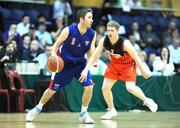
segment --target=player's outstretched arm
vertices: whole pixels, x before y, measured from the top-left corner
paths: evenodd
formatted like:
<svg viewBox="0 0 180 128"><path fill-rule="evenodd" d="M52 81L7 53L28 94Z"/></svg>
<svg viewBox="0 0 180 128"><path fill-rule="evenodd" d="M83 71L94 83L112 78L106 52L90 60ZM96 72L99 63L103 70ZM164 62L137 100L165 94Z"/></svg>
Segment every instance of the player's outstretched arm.
<svg viewBox="0 0 180 128"><path fill-rule="evenodd" d="M79 79L79 80L81 83L86 80L87 76L87 74L90 68L95 61L98 60L103 50L103 48L104 36L99 42L97 48L96 48L94 53L93 51L93 53L90 57L86 66L82 72L81 71L81 75Z"/></svg>
<svg viewBox="0 0 180 128"><path fill-rule="evenodd" d="M67 27L65 28L64 28L61 32L59 36L53 45L51 55L57 55L57 52L60 46L61 44L62 46L62 44L67 38L69 34L69 28Z"/></svg>
<svg viewBox="0 0 180 128"><path fill-rule="evenodd" d="M135 61L137 65L142 73L143 77L147 79L148 78L152 76L152 73L149 68L145 68L143 65L141 60L134 48L132 44L131 44L129 40L125 40L123 44L123 48L125 52L126 50Z"/></svg>
<svg viewBox="0 0 180 128"><path fill-rule="evenodd" d="M90 47L89 54L88 54L90 58L91 54L92 56L95 51L96 38L96 32L95 34Z"/></svg>

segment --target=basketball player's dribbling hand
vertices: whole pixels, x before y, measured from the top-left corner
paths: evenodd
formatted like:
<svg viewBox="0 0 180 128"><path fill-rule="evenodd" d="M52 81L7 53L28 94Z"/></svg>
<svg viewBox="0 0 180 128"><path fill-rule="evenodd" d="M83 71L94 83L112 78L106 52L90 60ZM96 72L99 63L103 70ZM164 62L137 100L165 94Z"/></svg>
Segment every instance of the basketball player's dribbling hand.
<svg viewBox="0 0 180 128"><path fill-rule="evenodd" d="M81 75L79 79L80 83L84 83L82 82L86 81L88 72L88 70L84 69L81 73Z"/></svg>

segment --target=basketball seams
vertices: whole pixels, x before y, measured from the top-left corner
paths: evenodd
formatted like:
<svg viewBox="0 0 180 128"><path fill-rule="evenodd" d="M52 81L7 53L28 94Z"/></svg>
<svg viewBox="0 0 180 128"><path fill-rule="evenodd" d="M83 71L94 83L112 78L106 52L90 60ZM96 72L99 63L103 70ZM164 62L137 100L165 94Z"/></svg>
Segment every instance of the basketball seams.
<svg viewBox="0 0 180 128"><path fill-rule="evenodd" d="M54 72L58 72L59 66L58 56L54 56L56 57L56 66L57 64L56 71Z"/></svg>
<svg viewBox="0 0 180 128"><path fill-rule="evenodd" d="M64 62L62 58L58 56L50 56L48 59L47 65L49 70L52 72L56 73L60 72L63 68L64 66Z"/></svg>

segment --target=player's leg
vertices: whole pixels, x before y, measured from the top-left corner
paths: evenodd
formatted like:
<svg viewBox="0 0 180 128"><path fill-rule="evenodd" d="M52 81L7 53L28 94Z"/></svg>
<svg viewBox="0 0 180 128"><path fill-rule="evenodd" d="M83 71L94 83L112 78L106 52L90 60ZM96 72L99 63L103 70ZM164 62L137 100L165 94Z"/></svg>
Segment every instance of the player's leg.
<svg viewBox="0 0 180 128"><path fill-rule="evenodd" d="M82 106L83 106L86 107L88 106L91 100L93 91L93 86L86 86L85 88L84 86L84 90L82 98ZM86 110L87 112L87 109L83 109L83 107L82 108L82 110L80 111Z"/></svg>
<svg viewBox="0 0 180 128"><path fill-rule="evenodd" d="M107 104L109 109L115 108L114 107L113 98L113 95L111 90L113 86L117 80L112 79L108 78L104 78L102 89L103 95L105 100Z"/></svg>
<svg viewBox="0 0 180 128"><path fill-rule="evenodd" d="M137 97L144 101L146 98L146 97L143 92L139 87L135 85L135 82L125 82L126 86L126 89L131 93Z"/></svg>
<svg viewBox="0 0 180 128"><path fill-rule="evenodd" d="M48 102L51 97L52 97L57 90L59 91L72 80L73 73L70 73L66 71L67 70L64 70L59 73L53 74L52 75L51 80L49 84L49 88L47 89L46 90L40 100L38 105L35 106L32 110L27 113L26 117L26 121L33 121L35 119L36 115L38 115L41 111L44 104ZM67 74L69 73L69 75Z"/></svg>
<svg viewBox="0 0 180 128"><path fill-rule="evenodd" d="M103 95L106 102L108 106L108 112L100 118L103 119L111 119L118 114L117 113L117 112L114 106L113 99L113 95L111 90L113 86L117 80L108 78L104 78L102 89Z"/></svg>
<svg viewBox="0 0 180 128"><path fill-rule="evenodd" d="M46 89L44 93L43 94L43 95L40 100L38 104L39 105L37 105L31 110L27 113L26 117L26 121L33 121L34 120L36 115L37 115L41 112L43 105L47 103L52 96L53 96L56 91L52 90L49 88L47 89Z"/></svg>
<svg viewBox="0 0 180 128"><path fill-rule="evenodd" d="M88 108L88 106L91 100L93 92L93 88L94 82L93 84L92 79L90 74L89 71L87 77L86 81L83 82L82 85L84 88L84 90L82 98L82 104L81 109L80 116L79 118L80 122L88 124L93 124L94 122L94 121L89 115L87 110ZM79 78L78 76L77 78Z"/></svg>
<svg viewBox="0 0 180 128"><path fill-rule="evenodd" d="M47 103L52 96L57 92L49 88L47 89L46 89L44 93L43 94L43 95L40 100L38 105L36 106L39 107L41 110L43 106L43 105Z"/></svg>
<svg viewBox="0 0 180 128"><path fill-rule="evenodd" d="M126 87L128 91L137 97L141 99L144 103L152 112L156 112L158 108L157 104L151 99L145 96L145 95L141 89L137 86L136 87L135 82L133 82L127 81L126 83Z"/></svg>
<svg viewBox="0 0 180 128"><path fill-rule="evenodd" d="M80 115L79 120L80 122L88 124L94 124L94 120L90 117L87 110L92 97L93 90L93 86L88 86L84 87L84 90L82 98L82 103Z"/></svg>

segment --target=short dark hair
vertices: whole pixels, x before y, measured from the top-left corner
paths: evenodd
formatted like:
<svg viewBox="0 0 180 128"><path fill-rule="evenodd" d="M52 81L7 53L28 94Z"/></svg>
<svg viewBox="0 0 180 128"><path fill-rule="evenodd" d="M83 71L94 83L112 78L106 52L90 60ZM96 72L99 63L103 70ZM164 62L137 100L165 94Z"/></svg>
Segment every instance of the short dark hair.
<svg viewBox="0 0 180 128"><path fill-rule="evenodd" d="M79 10L78 9L76 20L77 18L78 23L80 18L80 17L85 18L86 14L89 12L93 13L93 10L90 8L83 8Z"/></svg>

